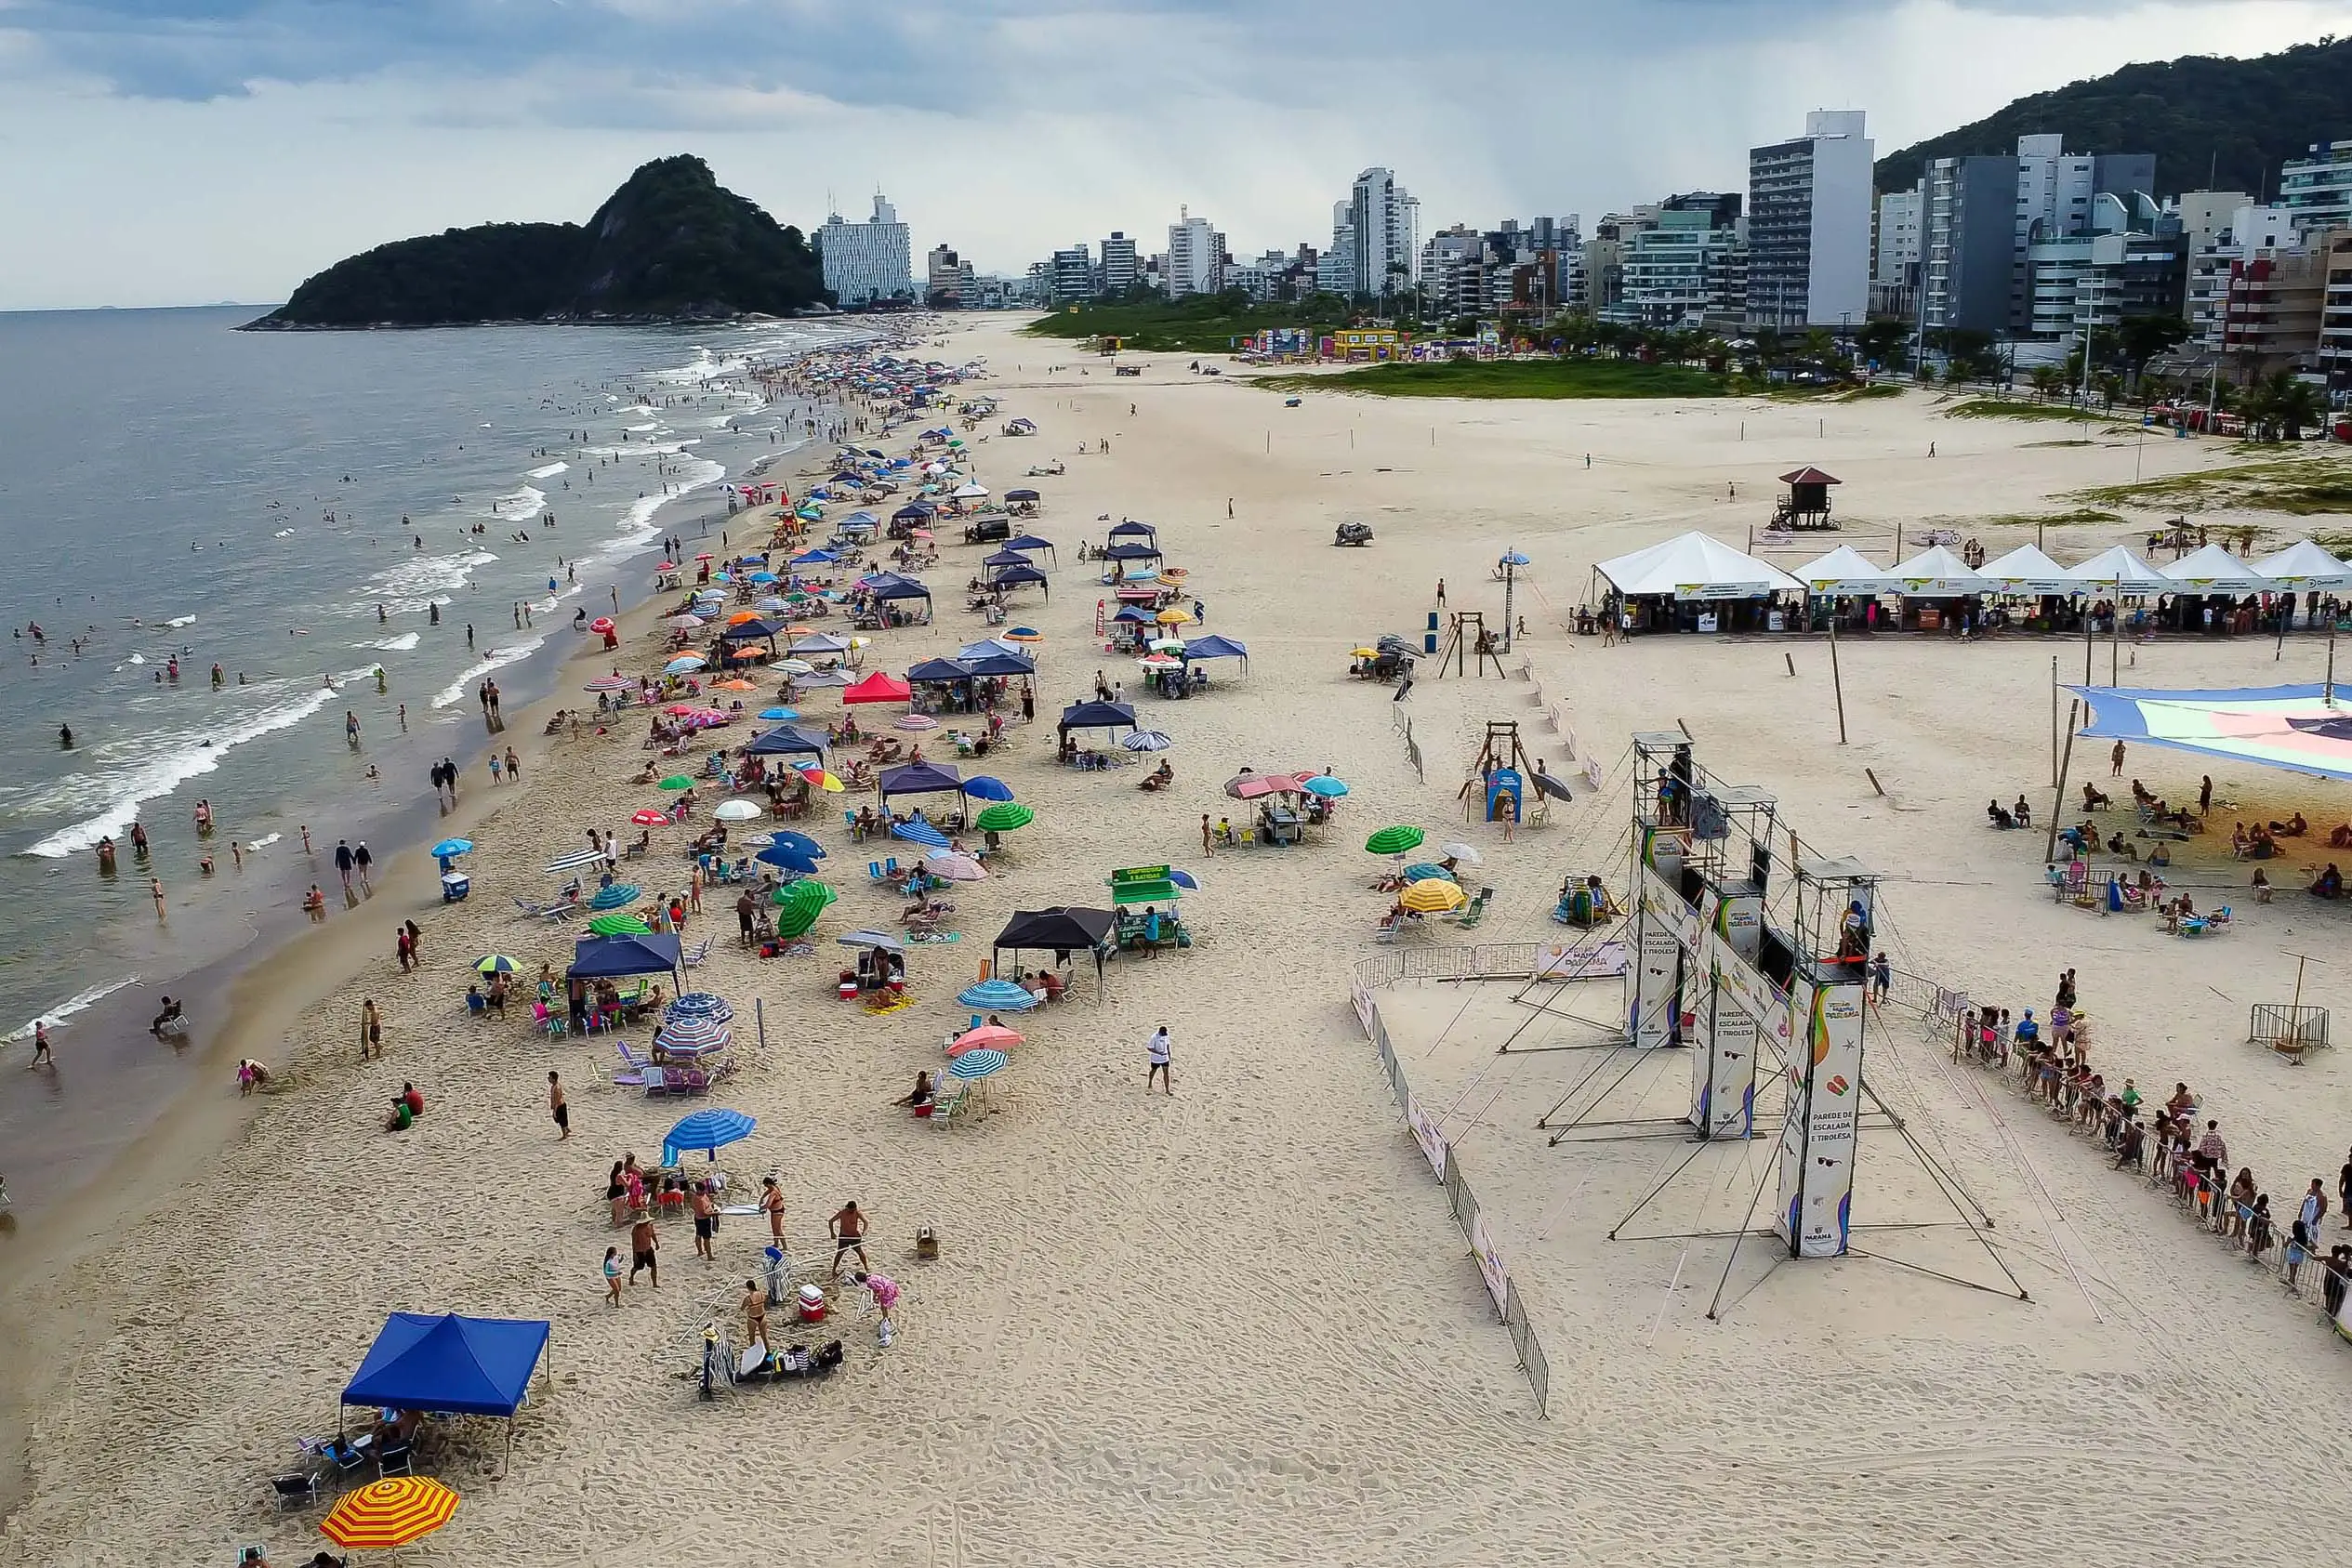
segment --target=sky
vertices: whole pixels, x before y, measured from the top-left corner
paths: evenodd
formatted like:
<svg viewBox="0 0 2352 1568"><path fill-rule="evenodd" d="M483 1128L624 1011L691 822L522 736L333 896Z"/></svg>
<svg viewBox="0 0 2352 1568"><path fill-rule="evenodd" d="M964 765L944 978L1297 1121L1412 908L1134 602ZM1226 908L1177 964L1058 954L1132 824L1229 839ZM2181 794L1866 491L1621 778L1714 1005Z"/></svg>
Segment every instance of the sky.
<svg viewBox="0 0 2352 1568"><path fill-rule="evenodd" d="M1364 166L1387 165L1421 201L1422 228L1606 211L1684 189L1744 187L1747 147L1797 135L1808 108L1863 108L1881 154L1988 114L2014 98L2139 61L2195 54L2256 55L2346 29L2345 0L0 0L0 310L273 302L334 260L395 238L491 220L582 220L642 161L689 152L783 221L814 229L831 206L861 218L879 186L895 202L920 254L945 242L984 271L1019 272L1052 249L1122 230L1157 250L1183 204L1219 225L1236 257L1328 240L1329 210Z"/></svg>

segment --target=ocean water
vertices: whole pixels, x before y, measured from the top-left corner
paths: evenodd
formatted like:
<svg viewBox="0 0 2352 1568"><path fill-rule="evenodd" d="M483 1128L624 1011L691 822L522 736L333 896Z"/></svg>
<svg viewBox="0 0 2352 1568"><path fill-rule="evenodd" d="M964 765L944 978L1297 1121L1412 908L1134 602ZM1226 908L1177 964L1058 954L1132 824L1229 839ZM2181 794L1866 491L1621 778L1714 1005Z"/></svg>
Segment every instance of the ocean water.
<svg viewBox="0 0 2352 1568"><path fill-rule="evenodd" d="M35 1016L70 1021L101 996L216 959L252 933L254 889L293 870L302 824L330 846L354 822L411 798L429 758L479 751L472 692L492 670L516 705L547 687L556 657L577 644L571 619L642 597L660 521L690 537L723 509L723 481L798 442L800 410L766 404L741 375L747 359L773 360L855 335L848 325L791 323L720 329L518 327L403 333L237 334L256 308L0 314L0 616L10 627L0 695L0 1061L20 1061ZM101 876L92 847L109 834L121 849L117 876ZM171 919L159 925L148 894L150 873L165 883ZM199 797L211 802L217 834L200 841L191 816ZM244 877L231 874L231 838L253 848ZM128 845L134 821L152 843L145 862ZM360 745L346 744L346 714L359 720Z"/></svg>

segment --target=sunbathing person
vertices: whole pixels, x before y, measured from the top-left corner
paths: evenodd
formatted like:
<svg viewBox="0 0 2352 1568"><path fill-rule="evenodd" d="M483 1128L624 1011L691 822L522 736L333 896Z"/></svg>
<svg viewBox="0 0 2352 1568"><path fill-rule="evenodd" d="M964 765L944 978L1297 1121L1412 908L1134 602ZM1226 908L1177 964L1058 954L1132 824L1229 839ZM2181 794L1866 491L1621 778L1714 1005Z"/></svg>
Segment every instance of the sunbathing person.
<svg viewBox="0 0 2352 1568"><path fill-rule="evenodd" d="M1988 810L1989 823L1993 828L2004 830L2013 828L2017 825L2013 815L1995 799L1989 802Z"/></svg>
<svg viewBox="0 0 2352 1568"><path fill-rule="evenodd" d="M2352 848L2352 823L2345 823L2330 831L2329 841L2331 847L2340 849Z"/></svg>
<svg viewBox="0 0 2352 1568"><path fill-rule="evenodd" d="M2268 824L2269 832L2275 837L2285 837L2305 836L2308 831L2307 822L2301 812L2297 811L2286 822L2272 821Z"/></svg>
<svg viewBox="0 0 2352 1568"><path fill-rule="evenodd" d="M2083 808L2086 811L2099 810L2111 804L2111 797L2099 790L2093 784L2085 783L2082 787L2084 796Z"/></svg>

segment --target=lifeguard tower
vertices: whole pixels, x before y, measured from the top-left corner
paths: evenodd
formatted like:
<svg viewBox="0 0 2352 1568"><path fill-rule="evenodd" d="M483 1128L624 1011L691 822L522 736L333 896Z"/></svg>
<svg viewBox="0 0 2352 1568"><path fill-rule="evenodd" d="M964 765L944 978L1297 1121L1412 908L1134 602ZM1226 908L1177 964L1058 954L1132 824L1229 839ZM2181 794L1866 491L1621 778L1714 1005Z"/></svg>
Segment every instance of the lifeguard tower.
<svg viewBox="0 0 2352 1568"><path fill-rule="evenodd" d="M1833 519L1830 489L1843 481L1817 468L1806 467L1780 476L1780 482L1789 487L1789 493L1777 505L1771 525L1774 529L1794 531L1828 531L1840 526Z"/></svg>

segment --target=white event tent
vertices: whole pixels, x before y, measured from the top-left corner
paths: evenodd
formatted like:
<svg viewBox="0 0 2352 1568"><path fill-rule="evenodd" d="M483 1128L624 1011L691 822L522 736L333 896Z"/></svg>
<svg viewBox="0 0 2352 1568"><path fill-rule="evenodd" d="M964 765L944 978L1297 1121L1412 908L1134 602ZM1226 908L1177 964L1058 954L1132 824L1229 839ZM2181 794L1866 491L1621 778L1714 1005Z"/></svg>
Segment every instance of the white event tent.
<svg viewBox="0 0 2352 1568"><path fill-rule="evenodd" d="M1898 591L1899 585L1892 573L1872 563L1850 545L1841 545L1827 553L1790 571L1810 594L1825 596L1873 596Z"/></svg>
<svg viewBox="0 0 2352 1568"><path fill-rule="evenodd" d="M1902 595L1912 598L1960 598L1995 590L1997 585L1970 567L1943 545L1936 545L1890 569L1888 574L1897 580Z"/></svg>
<svg viewBox="0 0 2352 1568"><path fill-rule="evenodd" d="M1624 597L1705 600L1757 598L1778 592L1802 593L1805 586L1782 570L1702 534L1692 531L1655 546L1599 563L1594 570Z"/></svg>
<svg viewBox="0 0 2352 1568"><path fill-rule="evenodd" d="M2073 579L2067 570L2033 545L2024 545L1982 567L1979 574L2003 591L2039 596L2071 596L2081 592L2082 585Z"/></svg>

